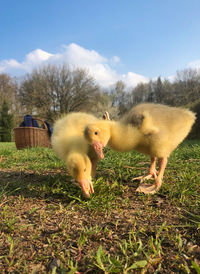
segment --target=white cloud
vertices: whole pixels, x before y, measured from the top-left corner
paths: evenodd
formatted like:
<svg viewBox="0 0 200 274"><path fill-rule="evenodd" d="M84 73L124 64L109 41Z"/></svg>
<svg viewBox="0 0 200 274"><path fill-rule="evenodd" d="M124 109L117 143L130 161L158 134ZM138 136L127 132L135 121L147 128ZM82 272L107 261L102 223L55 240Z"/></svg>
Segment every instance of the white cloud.
<svg viewBox="0 0 200 274"><path fill-rule="evenodd" d="M65 55L67 57L67 61L71 64L75 65L80 64L80 66L89 66L94 65L98 63L106 63L107 61L107 59L100 55L100 54L93 50L88 50L76 44L73 43L66 47Z"/></svg>
<svg viewBox="0 0 200 274"><path fill-rule="evenodd" d="M188 64L186 70L187 68L191 69L194 69L200 72L200 59L196 59L198 60L195 60L189 63ZM170 77L169 75L167 79L172 83L176 80L177 76L178 75L171 75Z"/></svg>
<svg viewBox="0 0 200 274"><path fill-rule="evenodd" d="M110 59L110 63L114 65L120 62L120 58L118 56L114 56Z"/></svg>
<svg viewBox="0 0 200 274"><path fill-rule="evenodd" d="M27 54L24 59L21 63L13 59L0 61L0 73L4 72L9 73L14 76L22 75L43 64L61 64L65 63L74 68L76 67L88 69L89 73L95 78L98 83L105 87L112 85L117 81L120 80L124 81L128 86L135 86L141 82L147 82L148 78L138 74L131 72L126 73L128 74L121 74L117 73L113 67L117 67L118 63L120 63L120 58L117 56L113 56L112 58L108 59L98 53L94 50L89 50L82 47L74 43L73 43L63 47L62 51L55 54L49 53L40 49L37 49Z"/></svg>
<svg viewBox="0 0 200 274"><path fill-rule="evenodd" d="M128 86L136 86L137 84L143 82L141 83L146 83L150 80L148 79L147 78L143 76L132 72L128 72L127 74L121 76L121 80L125 82Z"/></svg>
<svg viewBox="0 0 200 274"><path fill-rule="evenodd" d="M4 60L0 62L0 73L5 72L8 70L10 69L8 68L15 68L17 69L22 65L19 63L14 59L9 59L11 60Z"/></svg>
<svg viewBox="0 0 200 274"><path fill-rule="evenodd" d="M23 67L29 69L31 67L39 65L50 58L52 55L53 57L53 55L40 49L37 49L33 51L26 55L25 61L22 64L22 66L25 66Z"/></svg>
<svg viewBox="0 0 200 274"><path fill-rule="evenodd" d="M176 75L171 75L170 77L169 75L167 79L172 83L176 80Z"/></svg>
<svg viewBox="0 0 200 274"><path fill-rule="evenodd" d="M24 61L20 63L16 60L13 59L0 61L0 72L7 72L12 74L13 75L20 75L23 73L30 72L33 68L38 66L40 65L49 59L53 55L44 51L40 49L36 49L25 56L25 60Z"/></svg>
<svg viewBox="0 0 200 274"><path fill-rule="evenodd" d="M189 63L189 67L192 68L200 69L200 59L196 60L192 62Z"/></svg>

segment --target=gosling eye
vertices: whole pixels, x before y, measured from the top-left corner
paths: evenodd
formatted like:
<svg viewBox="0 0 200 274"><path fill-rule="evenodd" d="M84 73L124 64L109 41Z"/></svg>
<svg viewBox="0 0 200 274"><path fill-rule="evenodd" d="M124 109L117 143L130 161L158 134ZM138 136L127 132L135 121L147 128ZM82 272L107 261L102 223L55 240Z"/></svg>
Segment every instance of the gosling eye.
<svg viewBox="0 0 200 274"><path fill-rule="evenodd" d="M97 135L98 135L98 132L96 130L94 134Z"/></svg>

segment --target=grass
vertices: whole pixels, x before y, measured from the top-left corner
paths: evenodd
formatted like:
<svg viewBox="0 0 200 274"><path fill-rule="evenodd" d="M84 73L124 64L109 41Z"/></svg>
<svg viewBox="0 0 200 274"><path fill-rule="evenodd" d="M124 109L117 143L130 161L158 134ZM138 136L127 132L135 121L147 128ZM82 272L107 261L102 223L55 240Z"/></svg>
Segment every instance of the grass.
<svg viewBox="0 0 200 274"><path fill-rule="evenodd" d="M71 183L71 177L67 174L64 163L57 158L51 149L43 148L36 148L21 150L16 150L14 143L0 143L0 265L1 273L159 273L200 273L200 141L187 141L182 144L174 151L169 160L161 190L156 195L144 195L135 192L138 182L132 182L132 178L148 172L149 158L136 152L124 153L117 153L107 149L105 153L105 159L99 162L96 177L94 181L94 193L89 200L84 198L80 189Z"/></svg>

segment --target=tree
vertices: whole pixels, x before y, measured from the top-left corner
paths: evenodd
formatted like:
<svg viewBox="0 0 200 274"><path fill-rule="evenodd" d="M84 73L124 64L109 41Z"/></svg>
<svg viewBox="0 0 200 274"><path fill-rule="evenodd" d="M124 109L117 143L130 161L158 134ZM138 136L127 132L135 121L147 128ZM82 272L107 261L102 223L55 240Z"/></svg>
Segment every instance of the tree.
<svg viewBox="0 0 200 274"><path fill-rule="evenodd" d="M175 105L175 95L176 97L175 91L174 84L170 83L170 81L166 79L162 82L162 93L163 99L162 97L162 102L168 105L172 105L171 106Z"/></svg>
<svg viewBox="0 0 200 274"><path fill-rule="evenodd" d="M112 90L111 91L112 106L115 107L119 106L119 105L122 100L123 95L124 97L126 85L125 84L123 81L117 81Z"/></svg>
<svg viewBox="0 0 200 274"><path fill-rule="evenodd" d="M119 112L119 113L117 114L121 116L124 112L126 112L129 107L130 99L130 94L127 90L127 88L124 82L122 81L117 81L112 90L111 91L110 96L112 103L112 108L118 108Z"/></svg>
<svg viewBox="0 0 200 274"><path fill-rule="evenodd" d="M1 108L0 117L0 125L2 132L1 137L1 141L4 142L10 142L12 138L11 137L11 131L13 127L13 115L11 114L9 114L9 107L8 103L4 100Z"/></svg>
<svg viewBox="0 0 200 274"><path fill-rule="evenodd" d="M132 99L133 97L132 105L133 105L144 102L151 101L152 99L151 81L148 83L142 83L138 84L135 88L132 89Z"/></svg>
<svg viewBox="0 0 200 274"><path fill-rule="evenodd" d="M198 69L193 69L189 68L191 69L185 69L181 71L178 71L176 77L174 85L175 85L175 90L177 95L176 102L177 105L181 105L194 102L195 100L199 99L200 95L200 70Z"/></svg>
<svg viewBox="0 0 200 274"><path fill-rule="evenodd" d="M89 111L96 116L96 117L101 118L105 117L105 112L108 112L111 120L113 119L117 119L118 117L119 112L119 108L112 105L112 100L110 92L106 91L102 91L99 96L96 104L92 106L91 107Z"/></svg>
<svg viewBox="0 0 200 274"><path fill-rule="evenodd" d="M0 75L0 102L2 102L5 100L7 101L10 107L10 109L12 112L16 111L17 99L17 85L13 79L8 75L4 73L3 73L1 74Z"/></svg>
<svg viewBox="0 0 200 274"><path fill-rule="evenodd" d="M193 104L189 105L190 109L196 113L196 120L189 135L189 138L198 139L200 138L200 125L199 127L200 123L200 99L198 100L196 100Z"/></svg>
<svg viewBox="0 0 200 274"><path fill-rule="evenodd" d="M156 82L155 83L154 93L155 95L155 101L158 103L162 103L163 99L163 86L162 81L160 77L158 77Z"/></svg>
<svg viewBox="0 0 200 274"><path fill-rule="evenodd" d="M10 113L14 114L14 124L16 125L20 123L21 117L23 114L23 110L18 97L18 85L15 79L9 76L8 74L3 73L1 74L0 75L0 104L2 104L4 100L8 103Z"/></svg>
<svg viewBox="0 0 200 274"><path fill-rule="evenodd" d="M22 104L26 107L30 114L36 113L36 114L44 116L52 121L58 114L67 113L71 111L87 110L97 99L97 97L100 91L99 86L95 82L93 78L89 75L87 71L83 69L79 69L71 70L65 65L59 66L52 65L48 65L35 70L30 74L28 74L24 80L21 85L20 92L20 97Z"/></svg>

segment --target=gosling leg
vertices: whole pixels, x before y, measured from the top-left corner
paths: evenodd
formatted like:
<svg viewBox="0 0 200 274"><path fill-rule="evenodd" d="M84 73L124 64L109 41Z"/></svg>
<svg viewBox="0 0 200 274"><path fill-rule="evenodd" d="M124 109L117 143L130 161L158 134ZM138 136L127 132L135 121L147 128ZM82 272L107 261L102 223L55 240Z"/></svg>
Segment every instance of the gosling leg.
<svg viewBox="0 0 200 274"><path fill-rule="evenodd" d="M158 175L155 179L155 183L153 185L141 184L139 186L136 190L138 192L142 192L146 194L153 194L155 193L161 188L162 182L163 177L164 173L167 163L167 157L162 157L164 158L159 158L158 165L159 163L159 170Z"/></svg>
<svg viewBox="0 0 200 274"><path fill-rule="evenodd" d="M153 178L156 178L158 173L158 171L156 169L156 157L151 157L151 162L149 170L149 174L145 176L141 175L143 176L136 177L132 179L132 181L136 180L140 180L141 183L145 181L146 180Z"/></svg>
<svg viewBox="0 0 200 274"><path fill-rule="evenodd" d="M94 178L96 173L96 170L98 162L98 158L92 158L91 161L92 164L91 177Z"/></svg>

